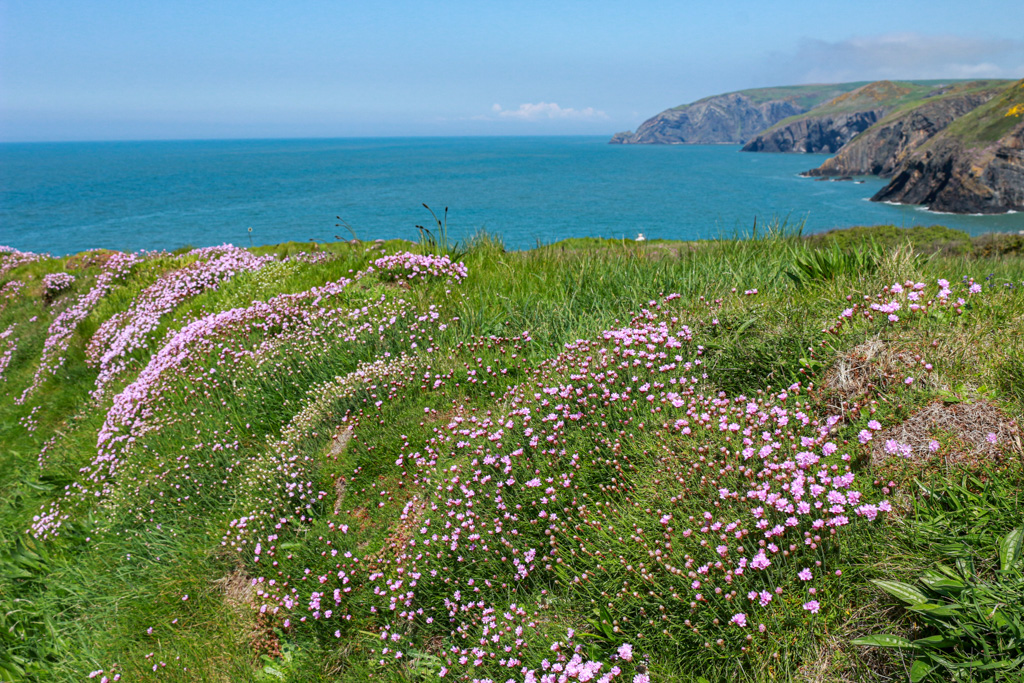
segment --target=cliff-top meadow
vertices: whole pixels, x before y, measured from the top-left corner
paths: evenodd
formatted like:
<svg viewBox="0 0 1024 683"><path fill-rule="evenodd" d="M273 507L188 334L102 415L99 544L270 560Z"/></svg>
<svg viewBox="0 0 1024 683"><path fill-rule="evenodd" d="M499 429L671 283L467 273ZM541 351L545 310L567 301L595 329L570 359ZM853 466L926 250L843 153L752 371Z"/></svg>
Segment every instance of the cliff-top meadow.
<svg viewBox="0 0 1024 683"><path fill-rule="evenodd" d="M1024 679L1024 508L1021 422L1024 404L1024 236L975 237L939 228L906 230L878 227L808 238L779 229L738 238L693 242L573 240L516 252L484 232L462 245L425 233L425 240L180 249L172 253L89 251L64 258L0 249L0 680L657 682L666 681L1018 681Z"/></svg>

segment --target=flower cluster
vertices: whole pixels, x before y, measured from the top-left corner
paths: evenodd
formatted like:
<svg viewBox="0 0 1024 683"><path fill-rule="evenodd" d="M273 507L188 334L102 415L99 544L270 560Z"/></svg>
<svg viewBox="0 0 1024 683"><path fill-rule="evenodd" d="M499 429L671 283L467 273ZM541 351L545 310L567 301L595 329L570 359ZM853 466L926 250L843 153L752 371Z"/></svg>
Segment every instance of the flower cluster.
<svg viewBox="0 0 1024 683"><path fill-rule="evenodd" d="M17 348L18 339L11 336L18 323L13 323L0 333L0 380L4 379L5 372L8 367Z"/></svg>
<svg viewBox="0 0 1024 683"><path fill-rule="evenodd" d="M64 272L58 272L45 275L43 278L44 292L44 297L51 298L70 287L77 280L74 276Z"/></svg>
<svg viewBox="0 0 1024 683"><path fill-rule="evenodd" d="M30 252L22 252L11 247L0 245L0 277L4 276L7 272L19 266L49 258L48 254L38 254Z"/></svg>
<svg viewBox="0 0 1024 683"><path fill-rule="evenodd" d="M223 282L242 272L259 270L272 261L274 257L257 257L245 250L228 245L193 250L184 256L197 258L193 263L164 275L140 294L129 309L110 318L98 329L87 347L87 361L99 370L93 397L97 400L102 397L105 386L120 375L127 367L130 354L145 347L150 341L162 318L183 301L207 290L214 290Z"/></svg>
<svg viewBox="0 0 1024 683"><path fill-rule="evenodd" d="M391 255L385 256L375 260L373 266L384 275L399 279L410 280L432 278L442 279L446 278L456 281L464 279L468 273L467 267L461 262L453 262L448 255L439 256L414 254L409 252L402 252Z"/></svg>
<svg viewBox="0 0 1024 683"><path fill-rule="evenodd" d="M46 377L54 375L65 362L64 354L70 345L72 336L79 325L114 285L117 281L126 277L133 266L141 260L138 256L128 253L115 252L106 259L90 290L57 316L50 325L39 364L32 382L15 402L22 405L33 391L39 387Z"/></svg>

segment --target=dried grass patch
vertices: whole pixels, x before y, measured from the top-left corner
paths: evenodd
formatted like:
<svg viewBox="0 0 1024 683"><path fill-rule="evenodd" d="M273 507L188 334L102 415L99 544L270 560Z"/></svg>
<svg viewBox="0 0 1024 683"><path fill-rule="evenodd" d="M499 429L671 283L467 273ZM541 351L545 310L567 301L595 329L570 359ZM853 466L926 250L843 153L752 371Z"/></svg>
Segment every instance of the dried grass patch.
<svg viewBox="0 0 1024 683"><path fill-rule="evenodd" d="M336 461L344 452L354 436L354 430L352 426L339 426L335 430L331 437L331 445L326 457ZM342 509L345 496L347 489L347 481L344 476L338 475L334 482L335 500L333 511L335 515L339 514Z"/></svg>
<svg viewBox="0 0 1024 683"><path fill-rule="evenodd" d="M255 601L255 592L252 580L240 567L239 568L213 583L219 584L224 593L223 601L226 607L235 614L241 626L242 635L252 652L258 657L265 654L272 658L281 657L281 644L277 634L274 630L273 617L269 614L257 611Z"/></svg>
<svg viewBox="0 0 1024 683"><path fill-rule="evenodd" d="M892 386L900 384L909 376L913 376L920 387L933 388L936 383L923 367L924 361L916 345L912 343L899 344L875 337L856 346L838 358L824 375L821 385L827 394L827 406L834 414L845 415L853 405L861 403L872 394L881 392Z"/></svg>
<svg viewBox="0 0 1024 683"><path fill-rule="evenodd" d="M972 467L1000 459L1008 452L1023 454L1021 429L1017 423L996 406L985 402L948 403L937 401L926 406L899 424L877 432L871 444L870 454L872 465L879 465L899 455L892 455L885 450L885 442L891 439L911 447L910 461L922 463L940 458L946 466L963 465ZM935 439L944 444L938 453L932 453L929 445ZM990 441L990 435L995 435L995 442Z"/></svg>

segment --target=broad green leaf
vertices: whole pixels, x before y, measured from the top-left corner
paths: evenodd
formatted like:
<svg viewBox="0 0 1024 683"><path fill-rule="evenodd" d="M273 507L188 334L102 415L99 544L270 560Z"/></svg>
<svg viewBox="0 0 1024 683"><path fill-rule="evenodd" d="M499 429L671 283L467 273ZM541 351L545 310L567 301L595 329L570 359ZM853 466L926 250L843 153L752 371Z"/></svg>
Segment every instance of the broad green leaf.
<svg viewBox="0 0 1024 683"><path fill-rule="evenodd" d="M960 640L952 639L945 635L935 635L917 639L912 642L916 645L923 647L939 649L954 646L960 644Z"/></svg>
<svg viewBox="0 0 1024 683"><path fill-rule="evenodd" d="M1024 527L1019 527L1009 532L1000 542L999 553L1001 570L1005 572L1010 570L1021 558L1024 551Z"/></svg>
<svg viewBox="0 0 1024 683"><path fill-rule="evenodd" d="M958 616L960 613L960 608L953 605L942 605L934 603L925 602L908 606L909 610L937 617L943 617Z"/></svg>
<svg viewBox="0 0 1024 683"><path fill-rule="evenodd" d="M851 644L864 646L883 647L906 649L917 649L913 642L905 638L888 634L876 634L852 640Z"/></svg>
<svg viewBox="0 0 1024 683"><path fill-rule="evenodd" d="M909 669L909 676L911 683L918 683L923 680L933 671L934 667L930 666L922 660L916 660Z"/></svg>
<svg viewBox="0 0 1024 683"><path fill-rule="evenodd" d="M872 580L873 583L895 597L909 604L928 603L928 597L918 589L911 585L896 581L878 580Z"/></svg>
<svg viewBox="0 0 1024 683"><path fill-rule="evenodd" d="M929 589L944 596L953 596L958 595L966 589L967 585L962 581L958 579L949 579L935 573L923 575L919 580Z"/></svg>

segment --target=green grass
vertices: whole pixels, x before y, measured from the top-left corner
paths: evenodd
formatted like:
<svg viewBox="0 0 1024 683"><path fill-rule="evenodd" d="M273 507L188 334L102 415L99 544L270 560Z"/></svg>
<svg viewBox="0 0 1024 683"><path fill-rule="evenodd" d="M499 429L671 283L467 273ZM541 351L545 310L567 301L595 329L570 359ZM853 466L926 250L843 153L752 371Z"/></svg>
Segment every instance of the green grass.
<svg viewBox="0 0 1024 683"><path fill-rule="evenodd" d="M942 134L960 141L971 147L984 146L1000 139L1021 123L1022 116L1006 116L1013 106L1024 104L1024 79L1011 84L997 97L953 122Z"/></svg>
<svg viewBox="0 0 1024 683"><path fill-rule="evenodd" d="M317 315L235 328L165 378L148 429L140 431L102 494L65 498L65 487L99 488L84 479L114 396L136 378L169 336L193 320L353 276L382 253L430 249L431 243L286 244L252 249L283 258L313 251L329 255L322 262L289 261L237 276L178 305L99 405L88 396L96 376L83 350L103 321L128 308L143 289L185 261L164 256L141 264L80 323L64 364L23 406L15 401L33 377L51 319L90 288L99 267L80 257L34 263L3 275L27 284L0 312L0 331L17 322L17 349L0 384L0 680L79 680L99 668L129 680L412 681L461 676L503 680L556 657L550 646L573 630L582 656L656 681L906 680L911 660L892 650L857 646L854 639L881 632L914 639L937 629L871 581L912 581L948 558L950 542L989 572L997 542L1024 519L1019 426L1024 415L1024 263L1014 236L975 238L937 226L904 230L881 225L810 236L778 227L750 238L687 242L574 239L521 252L508 251L497 236L481 234L458 247L470 275L462 282L366 276L318 304L295 304ZM741 474L741 433L696 426L703 410L716 425L719 396L787 407L791 424L771 427L797 451L830 414L843 413L829 439L840 448L822 461L853 472L864 501L891 500L894 510L872 523L854 515L840 534L775 555L771 567L724 579L712 568L698 590L688 575L715 553L681 532L710 509L725 520L745 518L753 504L721 497L720 487L738 491L765 479ZM617 348L603 332L638 328L662 320L681 338L657 364L680 364L664 373L639 361L599 378L598 360L659 346L660 339ZM837 324L843 309L894 298L883 286L924 281L929 298L944 277L965 305L912 313L905 292L897 324L878 311ZM485 620L493 608L497 623L524 626L520 635L499 635L521 661L514 671L487 657L477 665L445 662L452 651L497 633ZM921 428L914 417L935 404L998 421L999 443L978 442L954 420ZM654 390L706 396L692 414L667 403L600 399L602 387L643 397L642 384L684 379ZM52 308L42 301L41 277L72 263L78 282ZM55 500L67 516L55 538L34 539L24 531ZM883 436L913 430L915 458L881 457ZM343 618L314 619L308 606L314 590ZM767 608L749 600L746 592L781 589ZM884 429L866 446L857 439L873 419ZM458 542L435 540L474 518ZM822 607L816 615L803 608L810 585ZM515 568L532 547L537 565L523 574ZM777 393L797 382L805 387L781 403ZM634 646L633 662L615 659L626 642ZM662 426L689 419L693 435ZM812 567L815 581L806 585L793 574ZM981 284L982 293L968 296L964 276ZM749 432L756 449L762 442L766 425ZM747 628L728 623L739 611L747 614ZM335 607L333 590L351 587ZM517 409L531 408L529 428Z"/></svg>

